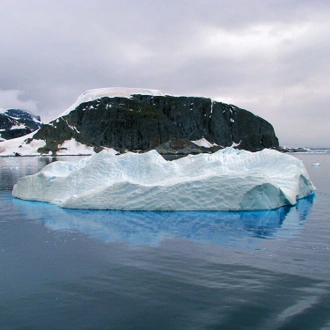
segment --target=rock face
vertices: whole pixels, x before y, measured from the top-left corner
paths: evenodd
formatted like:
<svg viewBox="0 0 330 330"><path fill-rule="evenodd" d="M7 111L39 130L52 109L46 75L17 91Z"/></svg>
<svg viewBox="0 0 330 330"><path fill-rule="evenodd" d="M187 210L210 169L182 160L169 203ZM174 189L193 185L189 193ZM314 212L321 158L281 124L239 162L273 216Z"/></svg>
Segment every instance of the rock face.
<svg viewBox="0 0 330 330"><path fill-rule="evenodd" d="M40 152L48 153L50 151L55 153L63 142L72 138L79 142L93 147L97 152L104 147L110 147L122 151L126 150L133 151L145 151L156 148L165 144L179 145L186 141L191 141L204 138L210 142L217 144L220 148L239 144L239 148L254 151L261 150L265 148L278 148L279 144L273 128L270 123L246 110L230 105L214 101L208 98L196 97L179 97L167 95L145 95L136 93L129 96L104 96L77 104L73 109L55 120L44 126L34 135L34 139L46 140L46 145Z"/></svg>
<svg viewBox="0 0 330 330"><path fill-rule="evenodd" d="M39 116L35 116L28 111L16 109L9 109L4 112L0 113L0 137L5 140L7 140L23 136L28 134L36 130L42 126L42 124Z"/></svg>

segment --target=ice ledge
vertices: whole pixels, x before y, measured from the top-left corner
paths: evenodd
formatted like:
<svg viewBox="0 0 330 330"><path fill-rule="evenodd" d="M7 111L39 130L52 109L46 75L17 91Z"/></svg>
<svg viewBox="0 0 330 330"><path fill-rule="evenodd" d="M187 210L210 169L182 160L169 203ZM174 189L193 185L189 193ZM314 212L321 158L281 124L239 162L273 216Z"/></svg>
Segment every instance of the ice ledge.
<svg viewBox="0 0 330 330"><path fill-rule="evenodd" d="M137 210L182 211L213 210L240 211L245 210L264 210L275 209L284 205L294 205L301 198L313 193L315 189L302 162L295 157L268 149L255 153L227 148L212 154L191 155L171 162L165 160L155 151L139 154L129 153L117 156L102 152L74 163L59 161L48 165L37 174L21 178L13 190L13 196L23 199L49 202L65 208L89 209Z"/></svg>

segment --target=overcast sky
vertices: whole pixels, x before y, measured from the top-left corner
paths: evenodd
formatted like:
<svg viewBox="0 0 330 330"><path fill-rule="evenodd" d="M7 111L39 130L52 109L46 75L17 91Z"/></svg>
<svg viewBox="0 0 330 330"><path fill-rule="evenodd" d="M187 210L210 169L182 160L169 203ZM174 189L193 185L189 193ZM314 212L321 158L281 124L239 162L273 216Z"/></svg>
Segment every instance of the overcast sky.
<svg viewBox="0 0 330 330"><path fill-rule="evenodd" d="M0 61L0 108L16 107L29 110L41 116L44 122L54 119L70 106L85 90L104 87L135 87L160 89L171 94L205 96L246 109L264 118L273 124L281 145L304 146L330 146L330 0L95 0L91 1L61 0L0 0L0 38L1 42Z"/></svg>

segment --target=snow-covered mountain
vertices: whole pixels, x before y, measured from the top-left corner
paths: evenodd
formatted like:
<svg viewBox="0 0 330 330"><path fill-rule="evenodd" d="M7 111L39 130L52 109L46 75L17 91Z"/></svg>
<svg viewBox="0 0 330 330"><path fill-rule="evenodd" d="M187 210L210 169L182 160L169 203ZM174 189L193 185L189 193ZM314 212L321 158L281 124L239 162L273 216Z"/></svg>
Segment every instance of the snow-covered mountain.
<svg viewBox="0 0 330 330"><path fill-rule="evenodd" d="M34 115L27 110L13 109L9 109L5 110L0 110L0 140L8 140L23 136L35 131L41 127L42 123L40 117Z"/></svg>
<svg viewBox="0 0 330 330"><path fill-rule="evenodd" d="M143 152L154 149L162 153L198 153L208 151L215 151L229 146L233 146L252 151L261 150L265 148L278 148L279 144L272 125L265 120L248 111L235 106L215 101L208 98L189 96L174 96L158 90L148 89L122 88L105 88L88 91L79 96L76 102L59 116L49 123L44 125L30 138L15 144L4 142L0 144L0 155L12 154L19 146L18 154L33 154L91 154L106 149L114 149L120 152L128 151ZM36 147L31 147L33 143Z"/></svg>

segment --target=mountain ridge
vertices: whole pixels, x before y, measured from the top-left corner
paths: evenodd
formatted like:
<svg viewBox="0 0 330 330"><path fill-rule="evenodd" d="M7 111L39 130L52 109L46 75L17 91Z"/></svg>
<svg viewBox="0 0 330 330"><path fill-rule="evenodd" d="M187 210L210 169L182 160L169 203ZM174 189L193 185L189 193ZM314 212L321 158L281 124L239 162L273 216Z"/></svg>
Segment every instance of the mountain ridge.
<svg viewBox="0 0 330 330"><path fill-rule="evenodd" d="M29 134L38 129L42 126L41 117L33 115L30 111L18 109L11 108L0 112L0 138L4 140L8 140L20 137Z"/></svg>
<svg viewBox="0 0 330 330"><path fill-rule="evenodd" d="M115 88L104 88L85 92L78 97L77 101L57 118L44 125L25 143L29 144L33 140L44 141L43 146L39 147L38 154L59 154L65 150L63 144L67 141L75 141L98 152L105 148L112 148L122 153L126 151L143 152L154 149L164 153L176 153L183 151L187 153L212 152L229 146L252 151L257 151L266 148L279 148L279 143L272 125L264 119L244 109L203 97L189 96L174 96L158 90L150 89ZM212 147L199 146L190 141L198 141L202 139L207 140Z"/></svg>

